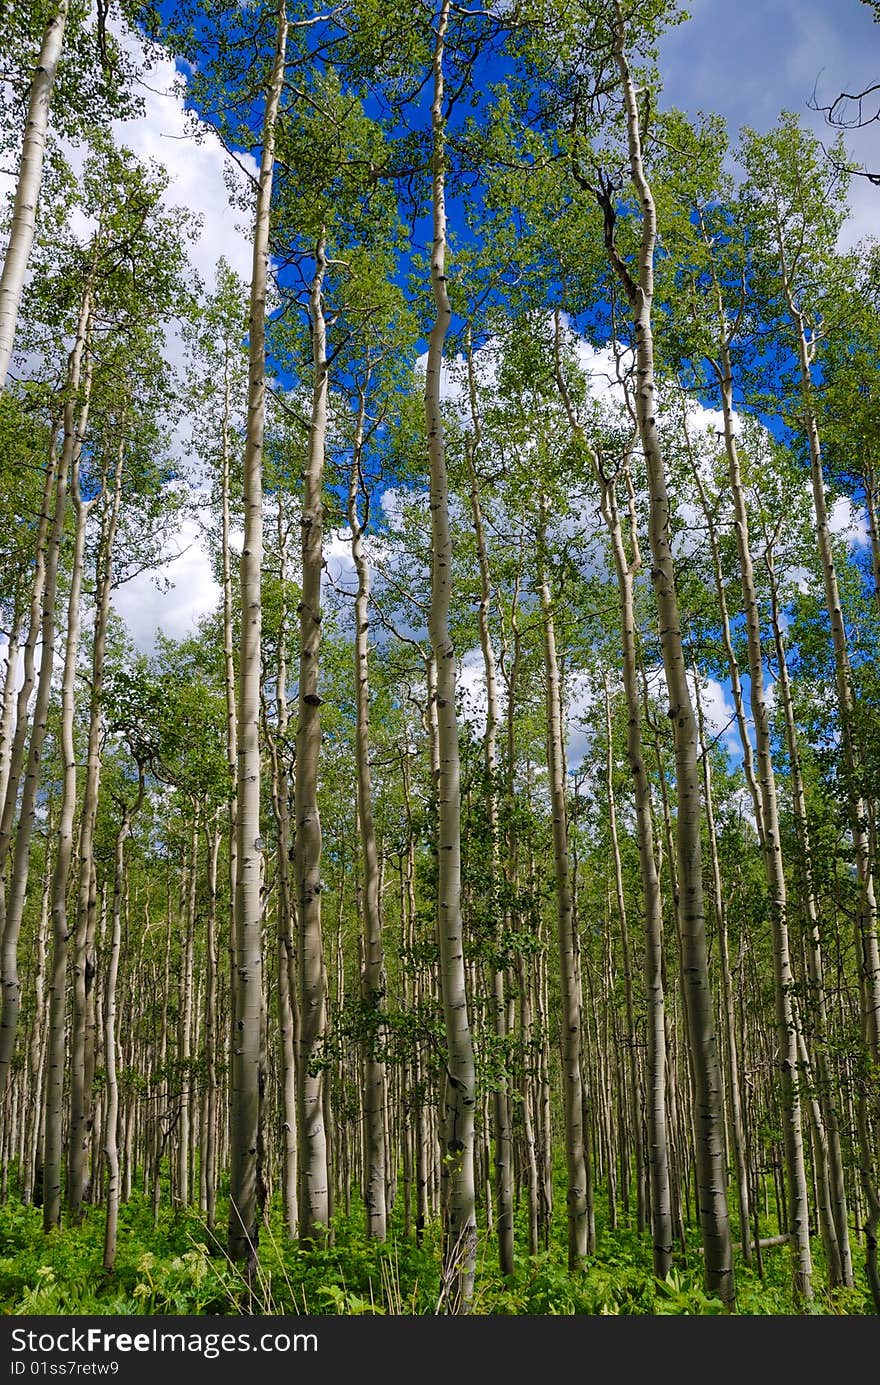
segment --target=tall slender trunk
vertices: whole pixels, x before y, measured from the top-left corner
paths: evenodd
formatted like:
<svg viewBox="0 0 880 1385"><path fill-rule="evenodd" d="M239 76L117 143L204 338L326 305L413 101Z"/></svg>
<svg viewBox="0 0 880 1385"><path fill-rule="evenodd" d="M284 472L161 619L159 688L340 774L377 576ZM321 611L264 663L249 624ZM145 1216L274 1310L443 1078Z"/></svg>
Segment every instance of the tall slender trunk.
<svg viewBox="0 0 880 1385"><path fill-rule="evenodd" d="M228 942L230 1015L234 1017L236 1009L237 956L236 927L237 827L236 823L237 761L238 755L234 637L234 612L231 543L231 505L230 501L231 467L230 443L231 421L231 391L229 345L227 341L224 362L224 395L221 432L221 529L224 687L226 712L226 755L231 791L227 809L228 863L228 879L230 900ZM235 1061L236 1033L234 1023L230 1023L228 1033L228 1066L231 1074ZM227 1119L232 1121L231 1086Z"/></svg>
<svg viewBox="0 0 880 1385"><path fill-rule="evenodd" d="M45 29L29 95L25 127L12 214L11 228L0 279L0 395L5 388L14 341L22 292L33 240L41 184L51 102L69 8L69 0L60 0Z"/></svg>
<svg viewBox="0 0 880 1385"><path fill-rule="evenodd" d="M46 1051L46 1000L47 942L54 834L53 806L50 802L45 837L46 844L39 916L34 938L33 1011L29 1032L26 1064L27 1084L27 1120L23 1131L25 1146L22 1158L21 1193L23 1204L31 1204L36 1194L42 1195L43 1176L44 1116L44 1071Z"/></svg>
<svg viewBox="0 0 880 1385"><path fill-rule="evenodd" d="M489 885L491 908L501 922L497 902L500 880L500 844L498 790L497 736L499 721L497 671L489 621L491 594L491 577L475 459L480 439L480 425L471 339L469 326L467 341L468 376L471 411L471 432L465 448L469 479L469 496L480 575L480 597L477 614L487 699L484 739L484 761L490 833L490 874ZM496 1078L493 1093L495 1194L497 1206L496 1231L501 1274L514 1274L514 1230L512 1188L512 1159L513 1147L510 1100L507 1075L503 1063ZM497 961L492 967L491 1007L494 1031L501 1055L505 1052L507 1039L505 970Z"/></svg>
<svg viewBox="0 0 880 1385"><path fill-rule="evenodd" d="M521 898L520 865L520 845L514 825L516 754L516 716L519 679L522 663L522 638L518 611L524 561L525 529L520 534L509 612L509 637L502 621L502 634L500 666L506 685L506 768L505 799L509 825L505 834L507 857L505 874L511 901ZM531 975L533 960L517 948L515 963L519 997L520 1039L518 1055L520 1074L519 1102L522 1124L522 1140L526 1173L528 1208L528 1252L535 1256L539 1249L539 1175L534 1113L535 1108L533 1011L531 997ZM506 923L513 929L521 926L518 909L511 903Z"/></svg>
<svg viewBox="0 0 880 1385"><path fill-rule="evenodd" d="M626 470L631 557L627 552L617 499L616 477L606 477L599 459L579 425L563 374L560 347L560 316L556 314L554 339L555 377L568 418L589 453L600 488L602 514L610 538L618 587L623 681L627 715L627 753L633 785L637 842L645 921L645 980L648 1003L647 1056L650 1095L648 1103L648 1156L654 1272L662 1280L670 1271L672 1260L672 1227L667 1106L667 1057L663 954L663 905L655 846L650 786L643 754L634 597L634 583L642 562L631 474ZM623 901L618 870L617 885L620 912L623 919ZM609 807L614 808L609 779Z"/></svg>
<svg viewBox="0 0 880 1385"><path fill-rule="evenodd" d="M654 256L657 238L656 207L643 164L641 122L637 95L625 51L625 23L620 0L615 0L614 50L625 104L630 172L639 199L642 220L637 281L633 279L614 242L615 209L608 191L601 195L610 261L624 288L632 309L636 343L636 419L649 475L649 533L652 558L652 580L658 609L661 649L675 742L677 804L676 845L679 879L683 969L685 981L693 1084L698 1202L708 1288L731 1309L736 1301L724 1162L724 1113L706 940L700 828L700 788L695 717L687 681L669 529L670 510L664 461L656 421L652 312Z"/></svg>
<svg viewBox="0 0 880 1385"><path fill-rule="evenodd" d="M74 729L76 669L80 634L80 610L87 518L99 496L88 502L82 500L79 485L78 459L75 455L73 463L72 493L76 517L76 524L71 569L65 653L61 692L61 723L62 793L57 848L51 887L51 908L53 939L51 970L46 1090L43 1229L47 1232L61 1225L63 1146L62 1133L65 1061L66 1000L69 929L67 898L73 850L73 839L77 797L77 772ZM80 417L80 437L84 422Z"/></svg>
<svg viewBox="0 0 880 1385"><path fill-rule="evenodd" d="M300 607L299 685L294 802L295 829L294 858L299 934L300 1006L299 1112L300 1239L304 1244L329 1235L330 1208L328 1132L324 1116L325 1074L318 1061L327 1026L327 996L322 934L320 873L322 841L317 792L321 737L319 675L324 512L323 487L329 385L323 291L327 262L323 234L316 245L315 268L310 292L313 386L308 452L302 504L302 593Z"/></svg>
<svg viewBox="0 0 880 1385"><path fill-rule="evenodd" d="M777 242L785 296L793 326L799 366L803 426L807 436L817 540L834 655L836 688L845 771L845 790L859 891L859 907L855 925L855 944L858 961L862 1033L865 1061L875 1066L880 1064L880 960L873 850L869 828L870 814L859 788L860 766L855 734L855 694L836 566L828 520L821 445L812 376L815 343L808 340L805 317L796 304L782 226L777 222ZM876 1310L880 1313L880 1269L878 1265L878 1228L880 1224L880 1198L873 1166L872 1127L876 1141L877 1107L869 1111L868 1078L865 1073L857 1084L857 1136L860 1179L867 1210L864 1224L867 1273Z"/></svg>
<svg viewBox="0 0 880 1385"><path fill-rule="evenodd" d="M606 739L606 788L617 911L621 937L621 957L623 969L627 1053L629 1069L629 1094L633 1141L636 1167L637 1231L640 1236L645 1228L646 1211L644 1153L642 1130L642 1110L632 978L631 958L622 865L619 841L613 773L613 750L611 704L607 678L603 669ZM628 1182L629 1174L628 1159L623 1173ZM668 1265L661 1276L668 1272Z"/></svg>
<svg viewBox="0 0 880 1385"><path fill-rule="evenodd" d="M185 857L182 884L185 889L185 927L180 956L180 968L178 978L178 1029L176 1054L180 1084L177 1129L177 1166L176 1199L184 1210L190 1203L190 1141L192 1126L192 1066L194 1009L193 1000L193 973L196 913L199 830L199 816L198 805L194 804L188 870Z"/></svg>
<svg viewBox="0 0 880 1385"><path fill-rule="evenodd" d="M428 622L436 679L435 700L439 765L437 775L438 936L440 959L440 983L447 1042L443 1165L449 1181L448 1216L443 1278L449 1306L467 1312L472 1304L476 1254L474 1146L475 1065L467 999L461 905L461 813L455 651L448 625L452 585L452 547L449 517L449 496L440 390L444 344L452 313L446 278L447 235L445 177L444 47L452 0L442 0L432 64L432 205L433 237L430 269L435 315L430 333L424 397L430 478L431 544L431 596Z"/></svg>
<svg viewBox="0 0 880 1385"><path fill-rule="evenodd" d="M871 844L867 825L870 815L859 791L859 760L854 727L855 698L842 605L828 519L819 428L813 396L812 365L814 350L808 339L803 315L797 308L788 276L785 245L780 229L779 247L786 297L795 332L800 371L803 421L808 441L817 539L834 653L836 685L846 770L846 791L860 893L860 910L857 939L863 1007L863 1021L869 1051L874 1062L880 1061L880 955L877 933L877 910Z"/></svg>
<svg viewBox="0 0 880 1385"><path fill-rule="evenodd" d="M604 500L613 547L620 599L624 689L627 709L627 752L633 784L636 815L636 830L645 919L645 981L648 1004L647 1055L649 1090L648 1114L649 1166L654 1274L664 1279L671 1267L672 1237L668 1121L666 1104L667 1066L665 989L663 959L663 925L662 898L655 849L650 787L643 754L635 636L633 581L641 561L637 540L635 514L631 514L632 561L627 560L612 486Z"/></svg>
<svg viewBox="0 0 880 1385"><path fill-rule="evenodd" d="M789 947L787 892L783 863L775 772L772 760L769 718L765 699L760 614L749 536L749 526L733 420L733 376L727 340L723 336L720 346L720 382L725 445L739 562L743 609L746 626L752 718L755 730L758 780L762 809L762 846L770 906L773 949L775 1011L784 1127L783 1135L788 1186L789 1235L793 1256L793 1276L796 1296L810 1299L812 1266L809 1238L809 1208L804 1159L801 1104L798 1077L798 1027L792 1003L793 979Z"/></svg>
<svg viewBox="0 0 880 1385"><path fill-rule="evenodd" d="M724 1028L728 1086L728 1105L735 1162L741 1244L744 1263L750 1266L752 1261L750 1232L748 1172L735 1022L735 1013L729 953L727 906L721 871L715 822L710 758L705 739L703 713L699 689L699 674L695 667L694 680L707 826L711 860L713 897L721 976L721 997Z"/></svg>
<svg viewBox="0 0 880 1385"><path fill-rule="evenodd" d="M7 638L3 684L2 704L0 704L0 813L5 802L11 767L11 757L16 699L16 685L20 659L20 641L25 608L17 604Z"/></svg>
<svg viewBox="0 0 880 1385"><path fill-rule="evenodd" d="M218 861L222 834L216 824L206 827L208 854L207 876L208 894L208 911L205 946L206 989L205 998L205 1059L206 1063L205 1128L202 1133L201 1157L204 1168L204 1206L207 1229L213 1233L216 1225L217 1163L217 1142L216 1133L218 1084L217 1077L219 1018L217 927Z"/></svg>
<svg viewBox="0 0 880 1385"><path fill-rule="evenodd" d="M59 563L64 530L68 485L73 461L83 440L77 424L85 428L91 375L86 369L86 396L78 412L77 405L91 311L91 285L89 281L83 293L74 343L68 360L67 393L64 410L64 444L56 473L55 508L48 540L42 588L41 641L40 667L13 858L8 899L4 898L2 949L2 1013L0 1017L0 1101L6 1100L17 1029L21 991L18 972L18 943L25 901L43 746L46 733L54 660L56 626L55 609ZM17 788L11 774L3 814L6 827L7 808L16 806L11 796ZM0 861L0 895L5 884L4 861ZM19 713L26 718L27 708L19 704ZM9 838L0 843L5 856Z"/></svg>
<svg viewBox="0 0 880 1385"><path fill-rule="evenodd" d="M132 821L143 801L145 785L142 766L138 764L138 793L134 805L123 805L122 819L116 835L110 945L107 969L104 1023L104 1048L106 1091L106 1106L104 1124L104 1149L108 1172L103 1260L103 1268L108 1273L114 1270L116 1257L120 1192L120 1175L118 1137L119 1095L117 1068L117 984L122 946L122 918L125 883L125 844L132 832Z"/></svg>
<svg viewBox="0 0 880 1385"><path fill-rule="evenodd" d="M298 1221L297 1076L297 1054L299 1031L296 966L296 949L294 940L295 910L291 879L290 789L288 733L289 723L287 693L288 671L287 634L287 545L289 532L279 494L277 512L278 570L280 597L275 684L276 719L274 731L266 718L266 734L272 764L272 802L277 834L276 878L277 900L277 991L279 1018L278 1031L281 1098L282 1164L282 1193L286 1231L290 1238L296 1237Z"/></svg>
<svg viewBox="0 0 880 1385"><path fill-rule="evenodd" d="M819 909L813 874L811 841L797 730L780 613L776 570L769 545L764 555L770 583L771 616L778 667L777 695L784 714L793 810L802 863L803 894L802 902L807 924L806 946L809 1019L814 1032L813 1059L816 1071L818 1103L825 1131L825 1154L828 1165L828 1183L837 1241L840 1279L835 1279L833 1262L829 1261L828 1268L832 1288L837 1281L851 1288L853 1279L846 1186L836 1085L828 1059L830 1036L828 1020Z"/></svg>
<svg viewBox="0 0 880 1385"><path fill-rule="evenodd" d="M351 551L358 582L355 604L354 669L355 678L357 807L362 853L362 915L364 922L362 992L367 1023L364 1068L364 1190L368 1238L386 1239L386 1138L385 1127L386 1071L382 1052L385 1039L383 1020L385 985L379 881L380 872L374 816L370 755L370 697L368 651L370 579L370 564L364 549L364 528L359 515L358 499L359 479L363 474L362 461L366 399L365 387L359 387L359 403L347 501L347 514L351 537Z"/></svg>
<svg viewBox="0 0 880 1385"><path fill-rule="evenodd" d="M269 268L269 238L276 123L283 83L288 25L284 0L279 0L273 64L263 119L262 152L256 204L249 320L249 378L244 470L244 538L240 566L241 623L237 717L236 860L233 937L235 975L230 1088L230 1202L227 1248L233 1262L247 1262L249 1274L255 1271L260 1219L265 1193L260 1157L262 1108L265 1079L262 1027L261 878L260 792L261 574L263 547L262 472L266 383L265 319Z"/></svg>
<svg viewBox="0 0 880 1385"><path fill-rule="evenodd" d="M82 796L79 835L79 879L76 916L73 1000L71 1035L71 1074L67 1201L71 1221L80 1220L87 1186L87 1156L92 1130L92 1090L96 1053L95 986L97 963L95 943L96 915L96 887L95 836L102 765L101 745L104 669L113 573L113 551L120 507L124 450L124 425L121 425L111 497L105 509L95 568L95 613L91 667L86 775Z"/></svg>
<svg viewBox="0 0 880 1385"><path fill-rule="evenodd" d="M549 787L552 813L558 945L560 962L563 1088L567 1174L568 1250L569 1270L583 1269L587 1253L588 1233L587 1178L584 1139L584 1096L581 1066L581 994L577 964L570 871L566 795L566 762L560 678L556 647L555 618L547 571L546 530L549 500L542 495L538 539L538 586L543 625Z"/></svg>

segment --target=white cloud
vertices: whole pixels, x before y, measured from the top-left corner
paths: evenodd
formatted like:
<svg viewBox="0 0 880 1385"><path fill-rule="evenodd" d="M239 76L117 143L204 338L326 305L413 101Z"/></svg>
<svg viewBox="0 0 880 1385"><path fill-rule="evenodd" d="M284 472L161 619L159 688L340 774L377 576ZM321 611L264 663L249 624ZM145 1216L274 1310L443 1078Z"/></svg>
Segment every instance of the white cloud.
<svg viewBox="0 0 880 1385"><path fill-rule="evenodd" d="M159 51L148 75L149 86L141 89L144 102L144 116L129 122L114 122L113 131L117 142L128 146L140 160L155 159L166 167L171 179L165 200L170 206L182 206L202 216L202 227L197 241L189 249L190 260L203 279L211 283L217 260L223 255L236 273L249 282L251 269L251 248L248 234L236 226L237 213L229 205L226 176L230 172L236 186L243 189L248 184L244 174L235 167L214 132L202 124L198 142L192 137L191 120L178 89L180 79L173 60ZM139 37L130 31L119 38L137 62L143 59L144 47ZM250 153L244 152L237 156L243 167L255 177L259 168Z"/></svg>
<svg viewBox="0 0 880 1385"><path fill-rule="evenodd" d="M231 162L216 135L203 126L198 141L193 138L173 60L159 53L148 74L149 86L142 89L144 115L130 122L115 122L113 132L117 143L126 145L141 160L155 159L167 169L170 182L163 199L168 207L184 207L202 218L197 240L187 244L187 254L196 273L211 287L217 262L222 255L242 279L249 281L251 253L248 235L237 226L237 213L230 207L227 183ZM194 520L186 520L169 545L165 563L152 574L143 572L115 593L114 605L138 647L149 651L159 628L169 637L182 638L192 633L199 618L213 609L219 598L219 586L214 582L202 527ZM171 326L166 347L172 363L180 366L185 352L177 330ZM130 30L118 36L138 64L143 60L143 44ZM185 425L175 440L175 452L185 473L190 431ZM243 153L239 161L253 174L258 167L250 154ZM246 185L245 175L233 168L232 179L240 188ZM84 151L72 151L74 166L81 165ZM232 536L240 546L242 536Z"/></svg>
<svg viewBox="0 0 880 1385"><path fill-rule="evenodd" d="M325 568L324 581L330 583L342 594L349 597L355 596L357 592L357 578L351 552L351 532L347 528L336 532L324 546L324 554Z"/></svg>
<svg viewBox="0 0 880 1385"><path fill-rule="evenodd" d="M828 515L829 528L832 533L845 539L851 547L868 548L870 544L866 511L861 507L853 504L849 497L841 496L834 501Z"/></svg>
<svg viewBox="0 0 880 1385"><path fill-rule="evenodd" d="M153 573L141 573L116 591L113 598L114 609L125 622L136 645L145 652L152 648L159 628L169 637L181 639L193 633L198 619L212 610L219 600L221 590L213 578L210 560L204 545L203 530L195 519L186 519L174 543L174 551L163 565Z"/></svg>
<svg viewBox="0 0 880 1385"><path fill-rule="evenodd" d="M592 725L598 694L596 686L586 673L578 672L568 679L568 701L565 709L566 759L569 773L580 768L593 743L594 733Z"/></svg>
<svg viewBox="0 0 880 1385"><path fill-rule="evenodd" d="M476 735L481 736L485 733L488 699L484 660L480 646L477 646L465 652L460 661L457 683L457 690L461 699L463 717L471 726Z"/></svg>
<svg viewBox="0 0 880 1385"><path fill-rule="evenodd" d="M699 698L703 716L705 737L708 743L718 743L728 756L736 760L742 758L742 749L735 717L735 708L727 688L712 676L700 677ZM696 710L696 691L693 672L689 672L688 679Z"/></svg>
<svg viewBox="0 0 880 1385"><path fill-rule="evenodd" d="M440 379L440 402L451 403L463 418L469 417L469 407L467 385L462 357L452 362L444 358L441 364ZM420 388L424 388L427 367L428 355L427 351L417 357L415 365L416 378Z"/></svg>

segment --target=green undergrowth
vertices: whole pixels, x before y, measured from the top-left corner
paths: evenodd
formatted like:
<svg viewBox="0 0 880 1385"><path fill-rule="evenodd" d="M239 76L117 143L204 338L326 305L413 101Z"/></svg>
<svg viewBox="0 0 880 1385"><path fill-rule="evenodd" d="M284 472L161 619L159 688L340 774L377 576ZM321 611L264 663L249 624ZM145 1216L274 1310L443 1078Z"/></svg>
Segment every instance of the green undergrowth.
<svg viewBox="0 0 880 1385"><path fill-rule="evenodd" d="M384 1246L366 1241L361 1215L335 1218L333 1245L305 1253L286 1238L275 1215L261 1233L259 1273L250 1289L223 1251L222 1235L213 1238L197 1215L162 1213L156 1224L147 1200L137 1196L121 1210L116 1272L108 1276L102 1271L103 1213L90 1208L82 1225L45 1237L39 1209L11 1202L0 1208L0 1313L50 1315L433 1314L444 1310L437 1227L431 1228L419 1247L395 1228ZM480 1235L474 1313L522 1315L620 1314L699 1315L722 1313L722 1304L704 1292L697 1234L691 1232L686 1256L662 1283L653 1278L649 1240L626 1228L597 1227L597 1249L584 1273L572 1276L566 1266L564 1226L559 1222L557 1243L537 1257L518 1255L513 1278L504 1280L498 1272L492 1238ZM788 1252L784 1246L764 1251L764 1275L737 1265L738 1309L743 1314L790 1314L798 1311L792 1297ZM808 1312L844 1315L871 1311L865 1287L830 1294L820 1289ZM817 1245L817 1284L822 1278L821 1254Z"/></svg>

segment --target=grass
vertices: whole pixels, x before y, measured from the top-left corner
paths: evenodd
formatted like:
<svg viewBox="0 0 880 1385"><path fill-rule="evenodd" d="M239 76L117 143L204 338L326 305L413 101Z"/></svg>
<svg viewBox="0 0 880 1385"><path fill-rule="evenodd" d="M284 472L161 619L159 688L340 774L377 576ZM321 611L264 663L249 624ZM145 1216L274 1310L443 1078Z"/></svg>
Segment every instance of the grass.
<svg viewBox="0 0 880 1385"><path fill-rule="evenodd" d="M394 1222L387 1244L366 1241L361 1213L335 1218L333 1245L304 1252L288 1239L275 1212L261 1232L259 1272L252 1287L225 1254L221 1234L213 1238L197 1214L162 1212L156 1224L148 1201L137 1195L120 1210L119 1245L116 1271L107 1276L102 1269L103 1211L89 1207L83 1224L44 1236L40 1210L11 1201L0 1208L0 1313L35 1315L237 1315L434 1314L440 1297L439 1228L431 1227L421 1246L403 1238ZM626 1227L608 1230L597 1205L597 1250L584 1274L573 1275L567 1270L564 1225L557 1215L555 1244L537 1257L518 1255L512 1279L501 1278L490 1237L480 1235L474 1313L500 1315L721 1314L722 1304L705 1293L696 1233L690 1233L687 1258L662 1282L653 1278L649 1240ZM789 1314L799 1311L792 1296L787 1248L764 1251L764 1277L737 1264L738 1308L743 1315ZM819 1288L809 1312L842 1315L871 1312L868 1292L862 1281L855 1290L830 1293ZM821 1248L816 1245L816 1284L822 1280Z"/></svg>

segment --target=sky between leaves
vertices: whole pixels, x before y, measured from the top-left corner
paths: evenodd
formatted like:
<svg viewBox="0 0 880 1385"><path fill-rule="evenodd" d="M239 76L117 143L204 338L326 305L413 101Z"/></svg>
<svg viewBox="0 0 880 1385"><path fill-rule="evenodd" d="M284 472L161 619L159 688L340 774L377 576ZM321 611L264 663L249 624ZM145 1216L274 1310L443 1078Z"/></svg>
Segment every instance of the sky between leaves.
<svg viewBox="0 0 880 1385"><path fill-rule="evenodd" d="M704 110L725 116L732 138L745 122L762 131L774 125L781 109L793 110L826 141L833 137L820 113L809 110L809 101L828 104L841 90L858 91L880 78L880 29L865 6L853 0L689 0L690 19L666 35L659 50L665 105L676 105L692 115ZM250 273L249 230L229 205L224 172L229 162L217 139L208 131L198 144L189 137L183 101L171 90L175 73L171 60L162 60L151 68L143 116L118 127L117 134L141 159L155 158L170 171L169 203L186 206L203 216L202 234L190 253L195 271L210 285L221 254L245 281ZM187 521L161 571L136 577L115 593L114 604L138 646L149 651L159 628L176 639L190 633L199 617L213 609L219 596L195 521ZM863 178L854 178L850 193L851 218L843 234L846 245L878 230L880 190ZM872 168L880 166L880 123L846 134L852 158ZM706 710L708 724L723 737L732 710L724 688L710 680ZM463 685L479 701L478 663L464 658ZM574 765L583 753L573 707L568 759ZM838 502L834 515L836 529L845 530L853 520L847 502ZM863 526L857 522L851 537L854 544L863 541ZM346 546L337 540L332 547L340 555Z"/></svg>

